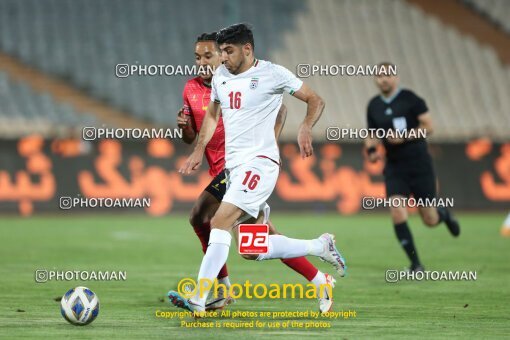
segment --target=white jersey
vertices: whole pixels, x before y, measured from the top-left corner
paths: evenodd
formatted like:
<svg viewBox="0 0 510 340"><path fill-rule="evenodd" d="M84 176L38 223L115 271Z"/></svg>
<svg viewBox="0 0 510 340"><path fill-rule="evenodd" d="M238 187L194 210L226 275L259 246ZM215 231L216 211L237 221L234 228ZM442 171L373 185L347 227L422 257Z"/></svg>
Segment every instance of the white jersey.
<svg viewBox="0 0 510 340"><path fill-rule="evenodd" d="M243 73L237 75L231 74L222 64L216 71L212 80L211 101L220 102L225 132L225 168L230 169L259 156L264 156L279 161L279 153L274 132L274 128L277 115L282 104L283 95L284 91L292 94L301 88L303 82L287 69L281 66L265 61L256 59L252 67Z"/></svg>

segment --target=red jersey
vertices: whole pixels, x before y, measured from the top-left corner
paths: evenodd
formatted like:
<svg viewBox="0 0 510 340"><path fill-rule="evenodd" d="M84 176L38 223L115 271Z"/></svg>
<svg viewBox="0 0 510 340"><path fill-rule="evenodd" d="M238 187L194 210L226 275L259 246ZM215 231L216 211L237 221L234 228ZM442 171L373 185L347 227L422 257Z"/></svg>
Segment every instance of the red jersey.
<svg viewBox="0 0 510 340"><path fill-rule="evenodd" d="M191 79L185 84L183 92L184 114L190 115L193 128L197 134L199 133L206 111L210 101L211 87L205 84L199 76L195 78ZM214 177L220 173L223 169L225 164L225 135L223 121L220 116L217 127L211 139L207 145L205 150L205 154L209 167L209 174Z"/></svg>

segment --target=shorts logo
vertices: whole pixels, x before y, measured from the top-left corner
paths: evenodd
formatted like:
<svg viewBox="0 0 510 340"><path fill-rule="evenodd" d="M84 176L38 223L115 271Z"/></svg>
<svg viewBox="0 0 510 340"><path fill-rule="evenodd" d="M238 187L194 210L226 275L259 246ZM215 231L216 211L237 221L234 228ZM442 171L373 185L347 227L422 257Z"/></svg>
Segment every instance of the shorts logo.
<svg viewBox="0 0 510 340"><path fill-rule="evenodd" d="M266 254L268 251L268 244L269 228L267 224L240 224L238 230L238 248L239 254Z"/></svg>
<svg viewBox="0 0 510 340"><path fill-rule="evenodd" d="M258 84L259 78L252 78L250 84L250 89L253 90L257 88Z"/></svg>

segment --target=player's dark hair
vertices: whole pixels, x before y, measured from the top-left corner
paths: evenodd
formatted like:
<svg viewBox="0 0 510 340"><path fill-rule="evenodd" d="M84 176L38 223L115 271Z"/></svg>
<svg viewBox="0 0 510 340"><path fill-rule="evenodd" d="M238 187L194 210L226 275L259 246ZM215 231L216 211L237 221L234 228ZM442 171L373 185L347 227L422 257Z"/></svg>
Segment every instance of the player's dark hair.
<svg viewBox="0 0 510 340"><path fill-rule="evenodd" d="M379 67L383 66L388 67L395 67L395 64L387 61L382 61L384 62L380 62L377 66Z"/></svg>
<svg viewBox="0 0 510 340"><path fill-rule="evenodd" d="M222 29L217 33L216 40L218 45L223 44L230 44L243 45L247 43L251 44L254 50L254 41L253 34L250 24L240 23L226 27Z"/></svg>
<svg viewBox="0 0 510 340"><path fill-rule="evenodd" d="M210 33L203 33L197 37L196 42L208 41L212 41L216 42L216 40L217 32L212 32Z"/></svg>
<svg viewBox="0 0 510 340"><path fill-rule="evenodd" d="M208 41L214 42L215 45L218 50L219 50L219 48L217 42L216 43L217 32L213 32L209 33L203 33L197 37L196 42L196 43L201 42L210 42Z"/></svg>

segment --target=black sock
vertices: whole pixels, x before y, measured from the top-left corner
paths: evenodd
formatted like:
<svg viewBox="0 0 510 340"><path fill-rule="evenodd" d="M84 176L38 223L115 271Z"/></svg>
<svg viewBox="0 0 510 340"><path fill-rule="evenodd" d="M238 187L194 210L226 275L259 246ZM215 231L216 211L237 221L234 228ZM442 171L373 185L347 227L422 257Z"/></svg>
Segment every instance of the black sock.
<svg viewBox="0 0 510 340"><path fill-rule="evenodd" d="M441 224L440 223L448 220L449 218L449 214L448 210L444 207L439 207L437 208L436 208L439 218L437 224Z"/></svg>
<svg viewBox="0 0 510 340"><path fill-rule="evenodd" d="M408 257L411 261L412 265L416 265L420 264L417 252L415 248L412 235L410 230L406 222L402 222L404 223L394 224L395 233L401 245L406 253Z"/></svg>

